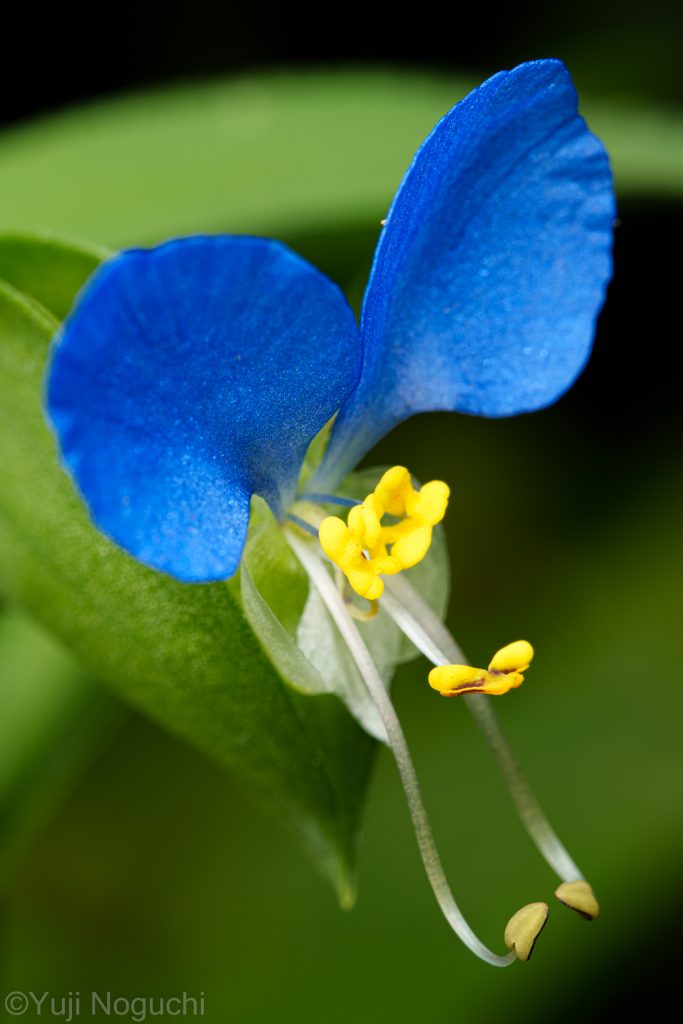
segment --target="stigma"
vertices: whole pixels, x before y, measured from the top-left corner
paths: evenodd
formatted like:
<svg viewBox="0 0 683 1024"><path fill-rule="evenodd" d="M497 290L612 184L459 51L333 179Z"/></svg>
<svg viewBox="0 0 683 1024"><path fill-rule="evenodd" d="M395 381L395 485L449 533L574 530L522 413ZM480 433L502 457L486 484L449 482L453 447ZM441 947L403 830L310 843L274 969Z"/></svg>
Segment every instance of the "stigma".
<svg viewBox="0 0 683 1024"><path fill-rule="evenodd" d="M521 685L524 680L524 674L529 667L534 655L533 647L526 641L520 640L507 645L498 651L491 660L487 670L480 669L465 665L444 665L436 667L429 673L429 685L444 696L450 697L463 694L482 693L490 695L501 695Z"/></svg>
<svg viewBox="0 0 683 1024"><path fill-rule="evenodd" d="M385 472L374 490L362 503L351 508L346 523L336 515L325 518L319 528L319 539L325 554L344 574L354 592L370 601L378 600L384 590L383 575L394 575L419 563L425 556L431 544L433 528L444 518L450 494L448 486L440 481L432 481L417 489L413 486L409 472L405 467L397 466ZM386 524L382 522L386 514L396 521Z"/></svg>

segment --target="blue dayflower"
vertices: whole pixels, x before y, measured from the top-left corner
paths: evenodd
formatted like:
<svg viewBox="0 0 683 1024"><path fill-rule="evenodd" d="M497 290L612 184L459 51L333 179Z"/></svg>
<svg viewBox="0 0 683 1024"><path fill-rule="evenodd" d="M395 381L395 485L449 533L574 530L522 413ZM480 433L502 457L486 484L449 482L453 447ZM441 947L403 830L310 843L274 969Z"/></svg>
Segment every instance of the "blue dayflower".
<svg viewBox="0 0 683 1024"><path fill-rule="evenodd" d="M529 411L551 403L569 387L586 362L610 273L614 201L607 153L577 113L577 97L568 72L560 62L543 59L495 75L453 108L420 147L395 197L379 241L363 305L360 330L341 292L327 278L281 244L267 239L227 236L182 238L153 249L126 251L103 265L89 281L53 347L46 403L66 463L98 527L138 560L190 583L228 578L237 568L246 538L251 495L262 495L281 518L293 499L307 445L328 420L339 411L315 486L331 490L384 433L411 414L439 408L496 417Z"/></svg>

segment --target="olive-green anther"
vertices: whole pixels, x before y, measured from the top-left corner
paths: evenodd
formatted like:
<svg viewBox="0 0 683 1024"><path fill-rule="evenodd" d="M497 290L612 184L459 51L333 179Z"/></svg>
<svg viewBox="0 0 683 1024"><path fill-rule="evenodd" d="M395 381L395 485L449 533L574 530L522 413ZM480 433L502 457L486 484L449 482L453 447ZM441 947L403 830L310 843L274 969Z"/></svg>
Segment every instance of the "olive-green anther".
<svg viewBox="0 0 683 1024"><path fill-rule="evenodd" d="M514 914L507 924L504 935L504 940L507 948L514 951L518 959L526 962L530 957L537 939L545 925L549 914L549 906L543 902L535 902L524 906Z"/></svg>
<svg viewBox="0 0 683 1024"><path fill-rule="evenodd" d="M586 880L578 880L562 883L555 891L555 895L560 902L574 910L587 920L592 920L598 917L600 909L591 885Z"/></svg>

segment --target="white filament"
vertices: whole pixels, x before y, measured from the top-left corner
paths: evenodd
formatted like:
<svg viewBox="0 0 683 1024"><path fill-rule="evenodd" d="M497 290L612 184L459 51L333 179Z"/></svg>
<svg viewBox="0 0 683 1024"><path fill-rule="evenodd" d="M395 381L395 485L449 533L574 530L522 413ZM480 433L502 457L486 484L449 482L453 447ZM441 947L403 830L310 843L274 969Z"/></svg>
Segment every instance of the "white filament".
<svg viewBox="0 0 683 1024"><path fill-rule="evenodd" d="M411 756L398 718L368 650L342 598L325 565L310 544L288 529L287 536L289 543L327 608L347 646L376 706L384 724L406 797L420 853L426 873L438 903L448 923L465 945L478 957L494 966L507 967L517 959L514 951L502 956L491 951L480 941L468 924L454 899L444 873L420 791L419 784Z"/></svg>
<svg viewBox="0 0 683 1024"><path fill-rule="evenodd" d="M469 695L462 697L482 733L494 757L519 816L536 847L549 865L563 881L569 882L582 879L583 875L553 830L519 766L492 708L489 697L482 695ZM419 593L405 578L398 576L386 580L386 588L382 600L383 607L414 645L435 665L456 664L468 664L461 650L446 628Z"/></svg>

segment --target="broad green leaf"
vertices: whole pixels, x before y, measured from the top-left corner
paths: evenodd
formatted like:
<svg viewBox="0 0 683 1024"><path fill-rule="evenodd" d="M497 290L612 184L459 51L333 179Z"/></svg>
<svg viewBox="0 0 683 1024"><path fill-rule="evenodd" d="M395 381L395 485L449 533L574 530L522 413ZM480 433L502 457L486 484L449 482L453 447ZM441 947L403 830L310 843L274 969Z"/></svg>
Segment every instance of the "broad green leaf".
<svg viewBox="0 0 683 1024"><path fill-rule="evenodd" d="M378 224L416 148L435 123L476 82L469 80L404 72L331 71L315 73L281 74L205 83L99 102L8 130L2 137L0 151L0 229L55 231L116 246L154 242L175 234L203 231L260 232L282 236L350 223ZM683 117L676 112L619 101L598 101L582 94L582 112L610 150L620 193L683 195Z"/></svg>
<svg viewBox="0 0 683 1024"><path fill-rule="evenodd" d="M0 886L4 881L19 853L35 830L52 815L91 759L109 738L121 719L121 707L90 680L59 645L45 632L16 611L4 613L0 622Z"/></svg>
<svg viewBox="0 0 683 1024"><path fill-rule="evenodd" d="M143 567L111 544L92 526L70 480L58 465L54 441L45 421L41 405L45 357L57 322L41 307L8 285L1 285L0 298L0 590L26 607L61 638L88 671L109 683L129 701L232 769L252 793L297 834L305 849L336 887L343 903L353 899L356 832L373 746L335 696L310 697L293 687L250 628L232 584L187 586Z"/></svg>
<svg viewBox="0 0 683 1024"><path fill-rule="evenodd" d="M17 290L30 296L58 319L63 319L70 310L75 295L102 260L111 254L106 249L73 242L49 235L35 235L16 233L0 234L0 278Z"/></svg>

